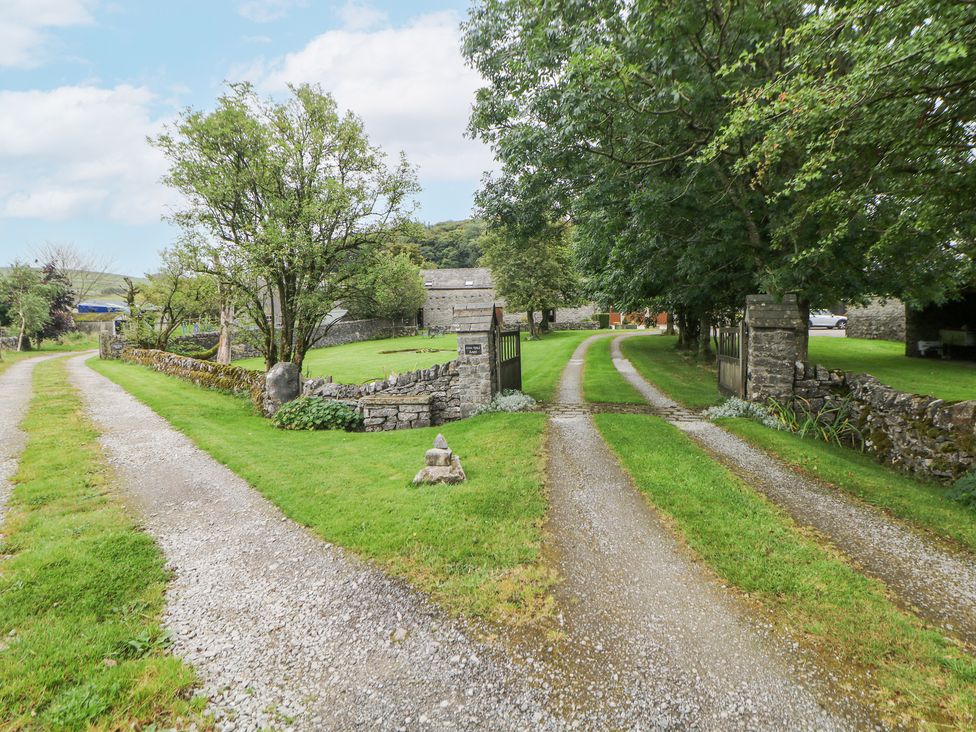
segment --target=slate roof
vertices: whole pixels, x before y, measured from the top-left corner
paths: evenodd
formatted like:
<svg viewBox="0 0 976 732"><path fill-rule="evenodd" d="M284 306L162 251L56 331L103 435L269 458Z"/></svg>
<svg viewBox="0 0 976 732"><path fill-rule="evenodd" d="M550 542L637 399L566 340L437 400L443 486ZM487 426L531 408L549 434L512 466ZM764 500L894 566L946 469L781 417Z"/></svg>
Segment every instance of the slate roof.
<svg viewBox="0 0 976 732"><path fill-rule="evenodd" d="M454 269L427 269L421 270L422 279L426 288L430 290L450 290L493 289L493 284L490 272L487 268L456 268Z"/></svg>

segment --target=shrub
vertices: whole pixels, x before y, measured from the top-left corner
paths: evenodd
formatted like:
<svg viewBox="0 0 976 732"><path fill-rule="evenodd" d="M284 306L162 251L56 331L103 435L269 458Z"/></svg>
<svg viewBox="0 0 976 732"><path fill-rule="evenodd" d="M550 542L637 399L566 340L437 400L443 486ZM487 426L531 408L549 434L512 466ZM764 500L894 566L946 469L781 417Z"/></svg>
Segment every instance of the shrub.
<svg viewBox="0 0 976 732"><path fill-rule="evenodd" d="M784 404L773 399L769 399L769 407L783 428L804 437L810 436L828 443L864 450L864 439L854 420L851 399L846 399L838 404L831 406L825 405L815 412L810 407L809 402L801 398L796 398L792 404Z"/></svg>
<svg viewBox="0 0 976 732"><path fill-rule="evenodd" d="M731 397L722 404L708 408L703 412L708 419L731 418L746 418L751 419L773 429L781 429L782 425L772 413L765 407L757 403L746 401L737 397Z"/></svg>
<svg viewBox="0 0 976 732"><path fill-rule="evenodd" d="M528 411L534 408L537 401L528 395L516 390L505 390L496 394L488 404L483 405L476 410L475 415L480 414L498 412L517 412Z"/></svg>
<svg viewBox="0 0 976 732"><path fill-rule="evenodd" d="M352 431L360 429L363 424L362 417L355 410L340 402L319 397L302 396L285 404L274 414L272 420L275 426L283 429L300 430L338 429Z"/></svg>
<svg viewBox="0 0 976 732"><path fill-rule="evenodd" d="M960 477L953 483L948 495L951 498L973 509L976 509L976 472L971 472Z"/></svg>

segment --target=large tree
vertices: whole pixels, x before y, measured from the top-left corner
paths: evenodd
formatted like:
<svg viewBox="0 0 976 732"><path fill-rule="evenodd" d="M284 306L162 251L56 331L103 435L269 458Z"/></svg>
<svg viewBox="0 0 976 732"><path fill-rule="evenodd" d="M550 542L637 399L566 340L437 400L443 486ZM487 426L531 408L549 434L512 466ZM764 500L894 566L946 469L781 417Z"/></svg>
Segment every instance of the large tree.
<svg viewBox="0 0 976 732"><path fill-rule="evenodd" d="M415 317L428 296L420 275L420 267L412 261L411 254L394 245L392 249L380 251L375 254L356 283L356 291L346 304L359 314L396 321Z"/></svg>
<svg viewBox="0 0 976 732"><path fill-rule="evenodd" d="M249 84L235 84L219 99L213 112L187 111L171 130L154 141L171 162L166 182L184 194L187 204L171 218L185 231L179 252L192 269L214 275L220 284L234 289L236 300L261 332L260 344L268 368L284 359L300 365L325 316L345 297L375 250L393 239L408 212L408 199L417 190L414 174L402 155L396 167L387 166L383 152L369 143L361 121L350 113L341 116L332 97L314 86L291 87L291 96L284 104L260 98Z"/></svg>
<svg viewBox="0 0 976 732"><path fill-rule="evenodd" d="M71 243L48 242L37 248L37 260L51 266L63 276L67 282L72 299L72 307L103 289L110 277L109 273L113 264L111 256L85 250Z"/></svg>
<svg viewBox="0 0 976 732"><path fill-rule="evenodd" d="M0 300L5 303L8 317L17 331L17 351L24 350L30 346L30 338L41 332L51 321L50 308L61 289L57 285L44 282L42 274L25 263L15 262L4 276L0 277Z"/></svg>

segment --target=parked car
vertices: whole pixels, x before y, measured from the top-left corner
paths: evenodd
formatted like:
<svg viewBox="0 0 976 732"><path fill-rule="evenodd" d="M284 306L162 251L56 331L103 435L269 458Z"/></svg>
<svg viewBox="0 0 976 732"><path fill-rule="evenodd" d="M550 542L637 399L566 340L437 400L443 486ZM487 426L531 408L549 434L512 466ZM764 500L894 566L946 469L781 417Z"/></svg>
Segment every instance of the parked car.
<svg viewBox="0 0 976 732"><path fill-rule="evenodd" d="M836 315L827 310L811 310L809 317L809 324L811 328L823 327L824 328L834 328L845 329L847 324L847 318L843 315Z"/></svg>

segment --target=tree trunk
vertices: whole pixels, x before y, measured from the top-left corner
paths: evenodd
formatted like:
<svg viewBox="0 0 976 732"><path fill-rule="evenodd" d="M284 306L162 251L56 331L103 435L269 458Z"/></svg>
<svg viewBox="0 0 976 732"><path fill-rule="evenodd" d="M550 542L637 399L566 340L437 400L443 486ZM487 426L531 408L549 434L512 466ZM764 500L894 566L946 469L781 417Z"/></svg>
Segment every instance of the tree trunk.
<svg viewBox="0 0 976 732"><path fill-rule="evenodd" d="M216 362L222 364L226 365L231 363L231 350L232 328L234 316L234 311L233 304L227 302L227 292L224 288L224 296L221 300L220 313L219 338L216 358Z"/></svg>
<svg viewBox="0 0 976 732"><path fill-rule="evenodd" d="M530 310L527 311L527 316L531 338L538 338L539 336L537 324L535 323L534 316L534 312Z"/></svg>
<svg viewBox="0 0 976 732"><path fill-rule="evenodd" d="M666 330L665 334L669 336L675 336L675 331L673 313L669 311L666 314Z"/></svg>
<svg viewBox="0 0 976 732"><path fill-rule="evenodd" d="M21 324L18 335L17 346L17 351L19 352L23 350L22 346L25 335L26 327L26 319L22 314L21 319Z"/></svg>
<svg viewBox="0 0 976 732"><path fill-rule="evenodd" d="M703 315L699 321L698 344L697 354L699 359L708 362L714 360L714 355L710 348L711 332L711 324L708 315Z"/></svg>

